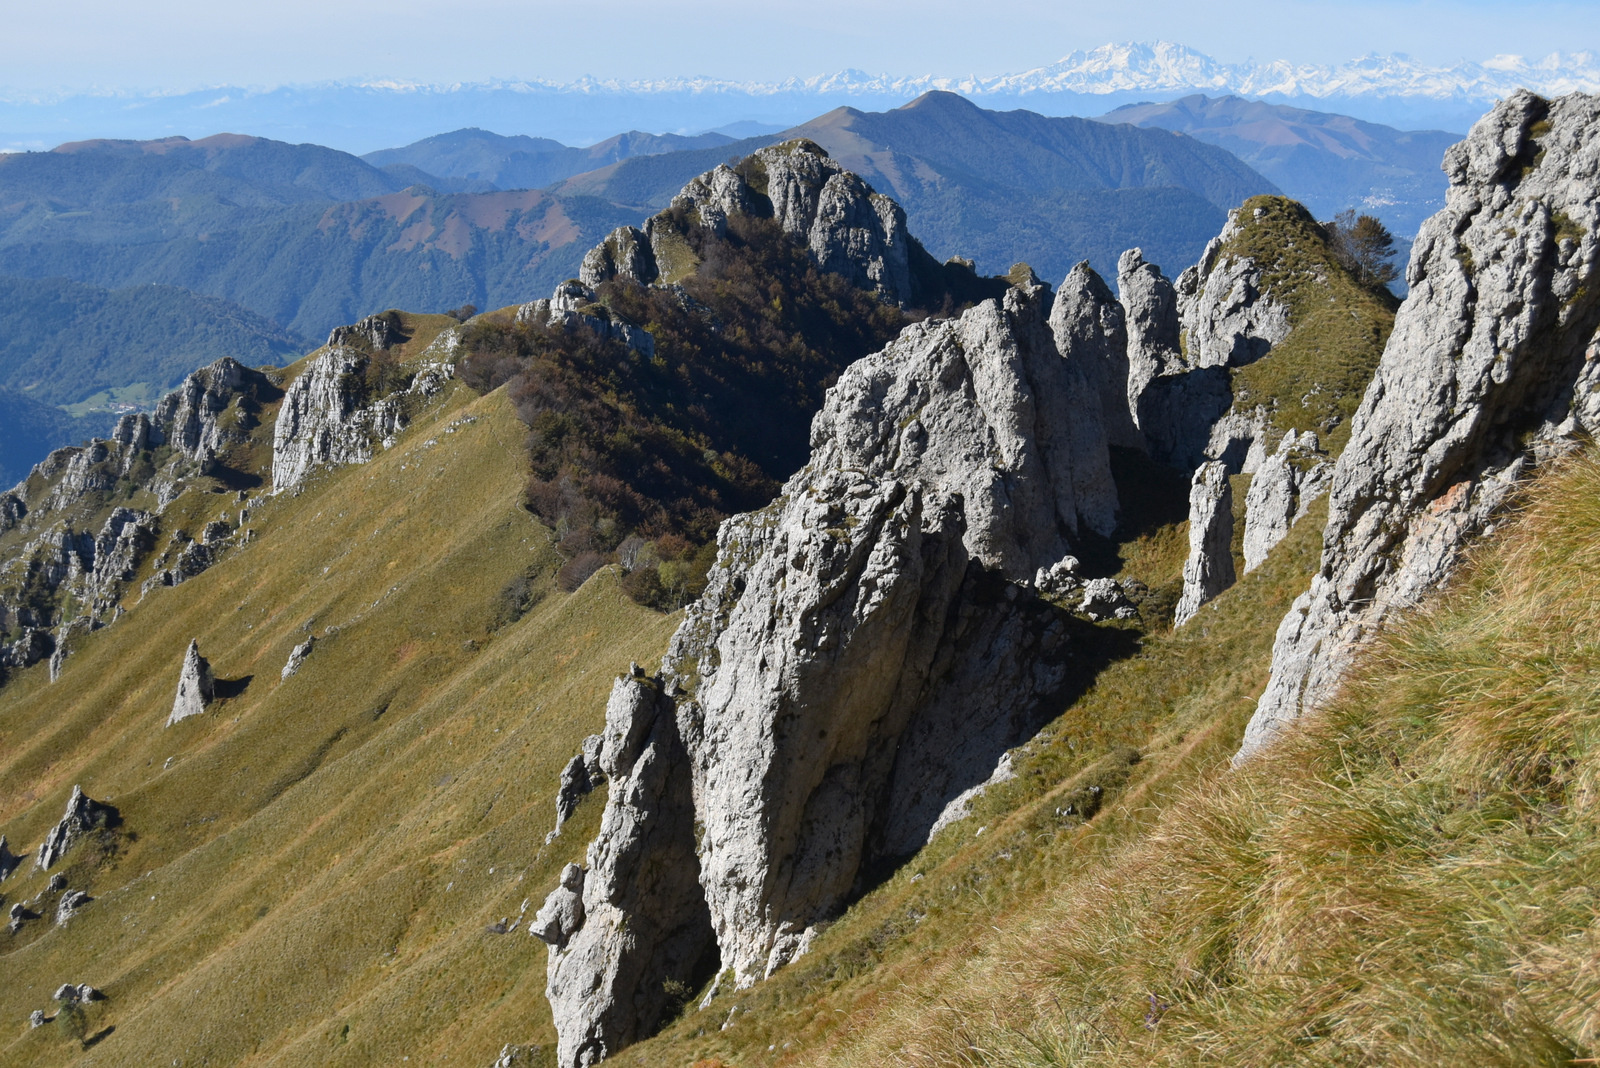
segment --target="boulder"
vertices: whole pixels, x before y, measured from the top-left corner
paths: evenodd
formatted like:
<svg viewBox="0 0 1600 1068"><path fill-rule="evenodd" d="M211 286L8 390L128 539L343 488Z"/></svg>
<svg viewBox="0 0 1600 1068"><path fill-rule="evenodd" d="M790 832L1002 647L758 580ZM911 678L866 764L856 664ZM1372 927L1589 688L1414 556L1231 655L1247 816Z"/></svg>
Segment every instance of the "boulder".
<svg viewBox="0 0 1600 1068"><path fill-rule="evenodd" d="M209 662L199 653L197 640L192 640L186 652L173 706L166 725L170 726L184 719L202 714L215 697L215 683Z"/></svg>
<svg viewBox="0 0 1600 1068"><path fill-rule="evenodd" d="M1236 760L1248 759L1302 715L1332 698L1355 652L1395 610L1413 605L1452 576L1464 550L1502 508L1532 465L1600 431L1600 366L1594 345L1600 322L1600 153L1600 98L1576 93L1551 102L1521 90L1499 103L1444 160L1450 184L1444 209L1423 224L1406 274L1410 295L1400 310L1374 379L1351 423L1351 439L1333 468L1320 568L1277 630L1270 681L1257 705Z"/></svg>
<svg viewBox="0 0 1600 1068"><path fill-rule="evenodd" d="M42 1026L49 1021L43 1010L34 1010L30 1013L29 1020L30 1029L35 1029Z"/></svg>
<svg viewBox="0 0 1600 1068"><path fill-rule="evenodd" d="M315 647L316 638L313 634L292 649L280 674L280 680L287 680L298 672Z"/></svg>
<svg viewBox="0 0 1600 1068"><path fill-rule="evenodd" d="M117 810L111 805L95 801L85 795L80 786L75 786L62 818L47 834L38 851L35 868L39 870L47 870L55 865L68 850L89 831L113 826L119 821Z"/></svg>
<svg viewBox="0 0 1600 1068"><path fill-rule="evenodd" d="M1196 614L1201 606L1232 585L1236 578L1231 549L1234 521L1231 486L1226 465L1219 461L1210 461L1196 470L1191 487L1189 519L1189 552L1184 569L1184 587L1175 611L1175 625L1181 626Z"/></svg>
<svg viewBox="0 0 1600 1068"><path fill-rule="evenodd" d="M56 926L63 926L84 907L93 900L86 892L79 890L66 890L57 903L55 922Z"/></svg>

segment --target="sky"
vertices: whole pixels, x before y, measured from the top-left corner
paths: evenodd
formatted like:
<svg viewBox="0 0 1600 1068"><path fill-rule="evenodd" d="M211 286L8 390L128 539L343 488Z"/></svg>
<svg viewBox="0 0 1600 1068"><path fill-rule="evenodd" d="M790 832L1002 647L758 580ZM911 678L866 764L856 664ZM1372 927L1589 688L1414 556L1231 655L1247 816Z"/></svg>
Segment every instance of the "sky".
<svg viewBox="0 0 1600 1068"><path fill-rule="evenodd" d="M434 84L502 79L653 78L695 75L766 82L856 68L872 74L992 75L1026 70L1108 42L1166 40L1184 43L1223 61L1287 59L1298 63L1335 63L1373 52L1401 52L1433 65L1510 53L1539 57L1556 50L1600 49L1600 4L1592 0L1339 0L1138 0L1013 0L992 7L967 0L920 0L916 4L861 0L699 0L691 5L642 0L258 0L252 4L211 0L0 0L6 37L0 87L38 92L91 89L183 90L216 85L269 86L352 79L383 79Z"/></svg>

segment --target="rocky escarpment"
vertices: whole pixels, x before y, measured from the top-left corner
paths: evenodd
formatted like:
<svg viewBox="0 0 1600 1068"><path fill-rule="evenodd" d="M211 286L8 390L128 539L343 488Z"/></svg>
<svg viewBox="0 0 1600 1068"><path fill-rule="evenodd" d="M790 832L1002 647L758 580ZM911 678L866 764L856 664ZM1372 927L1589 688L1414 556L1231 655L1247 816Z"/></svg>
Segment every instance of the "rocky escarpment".
<svg viewBox="0 0 1600 1068"><path fill-rule="evenodd" d="M610 785L601 833L588 849L587 864L553 892L534 931L551 944L547 991L558 1023L561 1064L590 1064L652 1030L665 1009L664 981L692 982L719 960L742 985L791 961L876 867L920 849L948 804L991 776L1004 752L1030 735L1068 675L1072 649L1062 611L1033 596L1029 583L1041 567L1048 573L1079 537L1114 526L1115 504L1097 396L1049 326L1049 290L1028 285L951 320L921 324L844 373L813 424L812 459L770 507L725 522L706 595L689 608L657 676L620 678L613 692L597 763Z"/></svg>
<svg viewBox="0 0 1600 1068"><path fill-rule="evenodd" d="M382 348L374 348L374 339L399 343L391 326L357 329L382 317L374 317L354 327L333 331L341 341L310 361L286 391L274 429L271 477L274 493L295 489L317 468L370 462L376 449L389 446L427 400L439 393L453 375L449 354L454 334L450 331L426 350L417 366L403 368L385 361Z"/></svg>
<svg viewBox="0 0 1600 1068"><path fill-rule="evenodd" d="M1600 280L1596 280L1600 221L1600 98L1576 94L1550 102L1521 91L1494 108L1444 159L1450 185L1445 208L1424 225L1414 245L1407 276L1410 291L1371 385L1352 422L1351 440L1333 469L1321 565L1308 592L1298 599L1278 630L1270 682L1247 729L1240 760L1259 750L1301 715L1332 696L1355 651L1394 609L1412 604L1449 577L1471 539L1487 527L1531 464L1600 429Z"/></svg>
<svg viewBox="0 0 1600 1068"><path fill-rule="evenodd" d="M231 465L233 452L247 446L265 408L281 395L267 376L226 357L191 374L150 413L123 416L110 438L52 452L21 484L0 497L0 535L11 535L0 568L0 634L10 631L14 637L0 643L0 668L23 668L50 658L52 678L59 673L74 635L98 629L117 618L124 591L160 540L163 513L185 490L201 480L225 484L248 476ZM224 553L233 530L210 531L194 551L184 552L194 539L180 529L170 534L170 565L154 584L172 585L201 572Z"/></svg>

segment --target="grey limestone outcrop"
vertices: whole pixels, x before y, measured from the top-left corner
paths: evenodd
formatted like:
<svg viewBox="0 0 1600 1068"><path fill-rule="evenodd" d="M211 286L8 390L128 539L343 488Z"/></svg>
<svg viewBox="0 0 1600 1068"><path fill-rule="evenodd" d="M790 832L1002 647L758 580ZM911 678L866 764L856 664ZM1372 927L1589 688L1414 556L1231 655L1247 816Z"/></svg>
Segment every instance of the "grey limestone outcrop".
<svg viewBox="0 0 1600 1068"><path fill-rule="evenodd" d="M1177 290L1156 265L1145 261L1139 248L1125 252L1119 261L1118 288L1126 318L1129 403L1132 417L1152 458L1167 465L1191 470L1206 461L1212 428L1232 407L1232 389L1226 366L1201 366L1190 363L1183 352Z"/></svg>
<svg viewBox="0 0 1600 1068"><path fill-rule="evenodd" d="M316 646L316 638L313 634L292 649L280 673L280 681L286 680L296 675Z"/></svg>
<svg viewBox="0 0 1600 1068"><path fill-rule="evenodd" d="M1450 578L1465 548L1504 504L1533 464L1600 430L1600 351L1596 331L1600 324L1600 98L1575 93L1551 102L1520 90L1500 104L1444 157L1450 184L1444 209L1425 223L1415 242L1407 274L1410 295L1401 309L1377 371L1351 424L1351 439L1333 468L1321 563L1309 590L1294 603L1277 632L1271 678L1251 720L1238 759L1245 759L1335 693L1352 657L1392 611L1412 604Z"/></svg>
<svg viewBox="0 0 1600 1068"><path fill-rule="evenodd" d="M90 903L93 899L85 891L69 889L63 892L57 903L57 907L54 921L56 926L65 926L73 917Z"/></svg>
<svg viewBox="0 0 1600 1068"><path fill-rule="evenodd" d="M1304 514L1313 502L1326 493L1333 465L1321 450L1316 435L1309 430L1297 435L1292 431L1281 440L1278 448L1257 467L1246 495L1245 526L1242 545L1246 574L1258 566Z"/></svg>
<svg viewBox="0 0 1600 1068"><path fill-rule="evenodd" d="M180 675L175 698L166 726L170 726L182 720L202 714L215 697L215 682L209 662L200 653L197 641L192 640L186 652Z"/></svg>
<svg viewBox="0 0 1600 1068"><path fill-rule="evenodd" d="M286 391L274 429L272 471L273 493L297 488L315 469L370 462L376 448L384 446L411 422L416 406L439 393L453 376L452 364L443 361L423 363L405 387L383 396L370 396L363 377L373 356L362 348L338 345L312 360Z"/></svg>
<svg viewBox="0 0 1600 1068"><path fill-rule="evenodd" d="M649 284L659 278L659 270L649 236L634 226L624 226L616 229L601 243L587 253L580 268L579 281L591 289L618 277L630 279L641 284Z"/></svg>
<svg viewBox="0 0 1600 1068"><path fill-rule="evenodd" d="M366 317L357 323L336 327L331 331L326 343L327 347L334 348L345 347L362 348L372 351L388 349L407 340L400 317L395 311L389 311Z"/></svg>
<svg viewBox="0 0 1600 1068"><path fill-rule="evenodd" d="M1035 573L1061 564L1076 538L1114 525L1115 508L1096 393L1057 347L1047 319L1048 290L1025 285L970 310L958 320L922 324L844 372L813 423L811 459L768 508L724 522L705 595L688 609L656 676L636 670L613 687L598 762L610 785L600 833L588 849L581 893L565 880L541 910L540 928L552 943L547 990L560 1034L559 1064L588 1065L651 1032L664 1008L663 981L694 979L719 960L745 986L793 960L876 866L915 853L955 797L991 776L1002 754L1037 730L1041 710L1065 682L1071 653L1062 612L1031 595Z"/></svg>
<svg viewBox="0 0 1600 1068"><path fill-rule="evenodd" d="M1075 266L1064 279L1056 295L1049 321L1059 351L1077 366L1089 387L1098 397L1108 445L1143 448L1143 439L1133 421L1133 411L1129 401L1129 347L1125 311L1103 279L1085 261Z"/></svg>
<svg viewBox="0 0 1600 1068"><path fill-rule="evenodd" d="M11 852L5 835L0 835L0 882L2 882L14 872L20 864L22 858L18 855Z"/></svg>
<svg viewBox="0 0 1600 1068"><path fill-rule="evenodd" d="M1196 614L1201 606L1232 585L1236 576L1231 550L1234 520L1232 491L1226 464L1212 460L1196 470L1191 486L1188 535L1189 553L1184 566L1184 585L1175 613L1175 625L1182 625Z"/></svg>
<svg viewBox="0 0 1600 1068"><path fill-rule="evenodd" d="M90 831L110 826L116 819L116 811L112 806L95 801L84 794L80 786L75 786L62 818L47 834L38 851L35 870L47 870L55 865L69 849Z"/></svg>
<svg viewBox="0 0 1600 1068"><path fill-rule="evenodd" d="M518 308L515 320L520 323L571 330L585 328L601 337L619 341L646 356L653 356L655 349L654 337L645 329L627 321L596 301L598 295L588 284L577 280L569 280L558 285L552 297L531 302Z"/></svg>

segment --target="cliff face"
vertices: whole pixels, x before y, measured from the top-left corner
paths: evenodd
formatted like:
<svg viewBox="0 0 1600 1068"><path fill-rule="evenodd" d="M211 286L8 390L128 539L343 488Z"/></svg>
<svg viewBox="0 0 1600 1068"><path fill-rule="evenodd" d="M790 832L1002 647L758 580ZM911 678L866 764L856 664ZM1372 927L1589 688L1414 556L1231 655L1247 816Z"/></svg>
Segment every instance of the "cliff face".
<svg viewBox="0 0 1600 1068"><path fill-rule="evenodd" d="M1410 290L1374 379L1352 423L1351 441L1334 467L1320 571L1279 628L1272 677L1246 733L1240 760L1269 743L1283 728L1333 694L1356 649L1393 609L1409 605L1450 577L1466 545L1487 527L1533 462L1565 449L1600 426L1595 328L1600 325L1600 289L1595 280L1600 210L1593 193L1600 178L1600 99L1576 94L1551 103L1522 91L1499 105L1444 160L1451 183L1445 209L1424 224L1407 273Z"/></svg>
<svg viewBox="0 0 1600 1068"><path fill-rule="evenodd" d="M836 913L875 864L909 855L924 843L944 808L966 789L988 778L1002 754L1037 729L1041 708L1066 680L1072 654L1061 612L1033 596L1026 580L1060 560L1080 533L1111 530L1116 510L1097 398L1056 347L1046 317L1048 290L1023 286L951 320L924 324L845 372L814 422L812 459L769 508L724 523L706 595L689 609L656 678L618 680L600 758L612 783L600 836L590 846L579 911L565 885L546 903L550 913L583 918L552 940L549 993L561 1036L561 1063L586 1064L652 1030L662 1010L661 985L719 957L741 986L769 974L803 951L816 927ZM640 930L665 932L664 941L634 936Z"/></svg>

